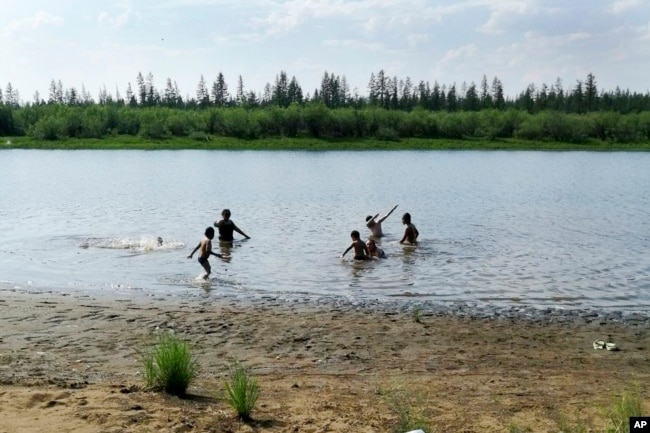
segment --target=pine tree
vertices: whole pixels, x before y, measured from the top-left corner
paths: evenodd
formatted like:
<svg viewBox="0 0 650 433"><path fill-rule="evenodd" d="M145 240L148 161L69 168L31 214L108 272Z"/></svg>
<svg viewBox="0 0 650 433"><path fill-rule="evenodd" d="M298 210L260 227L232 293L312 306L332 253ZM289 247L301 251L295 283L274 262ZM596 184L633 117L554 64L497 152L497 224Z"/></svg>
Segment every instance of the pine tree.
<svg viewBox="0 0 650 433"><path fill-rule="evenodd" d="M456 86L454 82L447 93L447 111L454 112L458 110L458 100L456 92Z"/></svg>
<svg viewBox="0 0 650 433"><path fill-rule="evenodd" d="M108 97L108 93L104 84L100 89L98 95L98 102L100 105L104 105L107 103Z"/></svg>
<svg viewBox="0 0 650 433"><path fill-rule="evenodd" d="M213 84L212 89L212 93L214 104L219 107L226 106L230 97L228 91L228 87L225 81L224 75L220 71L217 77Z"/></svg>
<svg viewBox="0 0 650 433"><path fill-rule="evenodd" d="M64 101L63 96L64 98L64 93L62 81L59 79L56 86L55 99L56 97L56 103L61 104L63 104Z"/></svg>
<svg viewBox="0 0 650 433"><path fill-rule="evenodd" d="M136 78L136 82L138 89L139 103L143 106L146 104L147 92L143 75L139 71L138 74Z"/></svg>
<svg viewBox="0 0 650 433"><path fill-rule="evenodd" d="M330 80L329 72L325 71L321 80L320 90L318 94L320 98L327 107L332 108L332 84Z"/></svg>
<svg viewBox="0 0 650 433"><path fill-rule="evenodd" d="M489 88L487 79L486 75L483 75L481 83L481 91L480 100L482 109L487 109L492 108L493 104L492 98L489 92Z"/></svg>
<svg viewBox="0 0 650 433"><path fill-rule="evenodd" d="M389 97L387 81L383 68L378 73L375 81L376 85L376 89L378 100L378 104L382 107L388 107Z"/></svg>
<svg viewBox="0 0 650 433"><path fill-rule="evenodd" d="M124 101L121 96L118 86L116 84L115 93L115 99L116 103L120 106L122 106L124 105Z"/></svg>
<svg viewBox="0 0 650 433"><path fill-rule="evenodd" d="M441 89L438 82L434 80L434 85L431 94L431 103L427 105L427 108L430 108L431 110L438 111L442 110L444 107L444 103L443 96L441 92ZM428 82L427 85L428 87Z"/></svg>
<svg viewBox="0 0 650 433"><path fill-rule="evenodd" d="M267 82L265 86L264 85L264 89L261 101L259 101L261 106L265 106L271 103L272 101L272 89L270 83Z"/></svg>
<svg viewBox="0 0 650 433"><path fill-rule="evenodd" d="M134 107L137 106L137 101L134 93L132 89L130 81L127 86L126 95L126 101L130 107Z"/></svg>
<svg viewBox="0 0 650 433"><path fill-rule="evenodd" d="M19 99L19 94L17 90L13 88L13 87L10 81L6 86L5 93L5 103L12 106L17 107L18 107L20 102Z"/></svg>
<svg viewBox="0 0 650 433"><path fill-rule="evenodd" d="M78 104L79 102L77 90L73 87L65 90L65 103L70 106Z"/></svg>
<svg viewBox="0 0 650 433"><path fill-rule="evenodd" d="M302 90L295 76L293 75L288 87L288 100L289 104L297 103L298 104L303 104L303 95Z"/></svg>
<svg viewBox="0 0 650 433"><path fill-rule="evenodd" d="M369 103L372 105L377 105L379 100L379 98L376 80L374 73L371 73L371 74L368 85L369 99Z"/></svg>
<svg viewBox="0 0 650 433"><path fill-rule="evenodd" d="M239 75L236 93L236 100L239 105L243 104L245 96L244 95L244 87L243 80L241 75Z"/></svg>
<svg viewBox="0 0 650 433"><path fill-rule="evenodd" d="M412 90L412 83L410 77L406 77L405 81L401 82L400 86L401 88L400 108L406 110L411 110Z"/></svg>
<svg viewBox="0 0 650 433"><path fill-rule="evenodd" d="M346 107L351 99L350 89L345 75L340 78L339 93L338 99L341 107Z"/></svg>
<svg viewBox="0 0 650 433"><path fill-rule="evenodd" d="M575 88L570 96L571 104L570 110L579 113L584 113L584 98L583 85L582 81L578 80L577 79Z"/></svg>
<svg viewBox="0 0 650 433"><path fill-rule="evenodd" d="M49 91L48 104L53 104L57 103L57 88L56 83L54 79L52 79L50 83Z"/></svg>
<svg viewBox="0 0 650 433"><path fill-rule="evenodd" d="M464 109L471 111L479 111L481 107L481 103L480 100L475 83L471 82L465 93Z"/></svg>
<svg viewBox="0 0 650 433"><path fill-rule="evenodd" d="M274 104L283 107L288 107L288 82L287 75L285 71L281 71L279 75L276 75L275 85L273 87L271 101Z"/></svg>
<svg viewBox="0 0 650 433"><path fill-rule="evenodd" d="M591 73L589 73L586 80L585 85L585 101L586 111L593 111L597 110L598 106L598 95L595 76Z"/></svg>
<svg viewBox="0 0 650 433"><path fill-rule="evenodd" d="M203 75L201 74L199 82L197 86L196 95L196 100L200 108L206 108L209 106L210 102L209 94L207 89L205 80Z"/></svg>
<svg viewBox="0 0 650 433"><path fill-rule="evenodd" d="M502 84L500 80L495 76L493 80L491 89L492 93L492 97L494 101L494 107L502 111L505 107L505 103L504 92Z"/></svg>
<svg viewBox="0 0 650 433"><path fill-rule="evenodd" d="M153 73L149 72L146 79L146 106L156 106L159 101L159 95L155 87Z"/></svg>

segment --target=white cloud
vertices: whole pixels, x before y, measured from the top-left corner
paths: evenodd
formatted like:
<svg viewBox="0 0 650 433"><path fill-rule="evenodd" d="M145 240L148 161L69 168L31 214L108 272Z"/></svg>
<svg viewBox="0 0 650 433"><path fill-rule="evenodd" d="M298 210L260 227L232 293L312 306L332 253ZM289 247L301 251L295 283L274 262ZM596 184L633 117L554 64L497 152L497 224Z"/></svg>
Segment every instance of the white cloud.
<svg viewBox="0 0 650 433"><path fill-rule="evenodd" d="M411 33L407 35L407 40L410 48L413 49L417 48L417 47L427 43L431 40L431 35L428 33Z"/></svg>
<svg viewBox="0 0 650 433"><path fill-rule="evenodd" d="M97 21L100 27L107 27L122 28L126 26L135 20L135 21L139 20L139 14L130 8L125 8L123 12L114 16L112 16L106 12L101 12L98 17Z"/></svg>
<svg viewBox="0 0 650 433"><path fill-rule="evenodd" d="M228 34L219 34L213 35L213 40L215 44L219 47L228 46L245 46L251 44L256 44L261 42L264 38L260 34L256 33L248 32L250 33Z"/></svg>
<svg viewBox="0 0 650 433"><path fill-rule="evenodd" d="M384 50L385 48L382 43L373 42L369 42L353 39L330 39L322 41L322 46L329 47L351 49L359 50L378 51Z"/></svg>
<svg viewBox="0 0 650 433"><path fill-rule="evenodd" d="M447 51L439 62L438 61L439 65L443 65L455 62L462 61L466 60L475 56L478 51L476 44L469 44Z"/></svg>
<svg viewBox="0 0 650 433"><path fill-rule="evenodd" d="M33 30L47 26L61 26L65 23L63 18L43 11L38 11L35 15L31 17L13 21L6 27L5 32L8 35L18 33L22 31Z"/></svg>
<svg viewBox="0 0 650 433"><path fill-rule="evenodd" d="M622 13L641 5L641 0L617 0L607 9L609 13L618 14Z"/></svg>
<svg viewBox="0 0 650 433"><path fill-rule="evenodd" d="M418 6L421 2L417 0L357 0L353 1L347 0L291 0L285 2L262 18L255 18L251 21L257 28L261 28L270 34L277 34L289 31L300 25L313 20L320 20L333 17L344 17L348 19L352 19L370 31L374 30L378 23L377 15L387 16L387 21L397 21L401 23L408 21L408 16L418 16Z"/></svg>
<svg viewBox="0 0 650 433"><path fill-rule="evenodd" d="M490 9L490 17L486 23L481 26L478 30L485 33L501 34L505 32L504 23L508 24L513 21L518 19L522 16L533 15L540 12L535 2L527 1L506 1L496 2L489 2L484 5Z"/></svg>
<svg viewBox="0 0 650 433"><path fill-rule="evenodd" d="M379 19L375 16L374 16L367 19L364 24L364 28L367 32L371 32L375 31L378 27L379 23Z"/></svg>

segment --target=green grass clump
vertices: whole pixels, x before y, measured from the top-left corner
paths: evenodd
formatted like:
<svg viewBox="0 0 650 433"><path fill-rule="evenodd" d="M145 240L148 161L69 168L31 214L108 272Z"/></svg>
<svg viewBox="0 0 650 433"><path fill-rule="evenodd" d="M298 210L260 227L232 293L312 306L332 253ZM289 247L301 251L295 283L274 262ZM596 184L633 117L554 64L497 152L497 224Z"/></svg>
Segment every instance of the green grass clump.
<svg viewBox="0 0 650 433"><path fill-rule="evenodd" d="M250 415L256 403L260 393L260 390L256 379L250 376L246 369L242 365L239 361L235 360L230 364L230 378L225 382L226 396L226 401L237 413L241 420L251 420Z"/></svg>
<svg viewBox="0 0 650 433"><path fill-rule="evenodd" d="M595 428L584 420L571 421L562 415L557 422L558 432L565 433L585 433L589 432L606 433L630 433L629 424L630 417L637 416L643 416L642 400L640 387L637 385L625 390L620 397L613 400L610 407L604 410L606 421L602 428Z"/></svg>
<svg viewBox="0 0 650 433"><path fill-rule="evenodd" d="M634 417L643 416L642 411L642 401L640 387L637 385L624 392L620 399L614 402L607 413L609 422L606 432L609 433L630 433L629 422L630 417Z"/></svg>
<svg viewBox="0 0 650 433"><path fill-rule="evenodd" d="M413 321L416 323L422 323L421 307L417 306L413 309L412 315Z"/></svg>
<svg viewBox="0 0 650 433"><path fill-rule="evenodd" d="M508 427L508 433L530 433L534 430L528 426L520 426L516 424L511 423Z"/></svg>
<svg viewBox="0 0 650 433"><path fill-rule="evenodd" d="M427 406L425 396L421 391L411 388L407 388L403 385L394 385L387 389L382 389L378 392L383 398L387 405L389 410L395 417L392 431L399 433L420 429L427 431L431 431L430 421L426 413Z"/></svg>
<svg viewBox="0 0 650 433"><path fill-rule="evenodd" d="M179 396L185 395L187 389L196 377L198 370L198 364L195 358L192 354L189 345L173 334L164 334L160 336L158 344L148 350L141 355L144 369L144 380L147 387L158 390L163 390L168 393Z"/></svg>

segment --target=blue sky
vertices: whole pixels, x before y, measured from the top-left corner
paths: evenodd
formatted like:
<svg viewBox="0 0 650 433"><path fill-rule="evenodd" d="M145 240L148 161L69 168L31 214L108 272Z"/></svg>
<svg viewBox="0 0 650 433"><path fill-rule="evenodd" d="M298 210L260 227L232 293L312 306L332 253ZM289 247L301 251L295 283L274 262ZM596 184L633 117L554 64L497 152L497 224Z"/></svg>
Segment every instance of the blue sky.
<svg viewBox="0 0 650 433"><path fill-rule="evenodd" d="M194 96L202 74L209 86L222 71L233 94L240 74L246 90L262 91L267 82L273 83L280 70L297 78L305 93L314 93L325 71L346 77L351 89L365 96L370 75L382 69L389 75L444 84L480 83L483 76L500 78L507 95L519 93L529 84L553 84L559 77L567 89L593 72L599 89L613 90L616 86L644 93L650 91L650 3L646 0L243 0L97 0L28 0L6 2L0 15L0 87L4 90L9 81L24 101L32 101L35 90L46 100L51 79L61 80L64 87L84 88L96 99L102 85L113 95L117 86L123 97L128 83L135 87L137 73L152 73L158 89L164 88L167 78L176 81L183 95Z"/></svg>

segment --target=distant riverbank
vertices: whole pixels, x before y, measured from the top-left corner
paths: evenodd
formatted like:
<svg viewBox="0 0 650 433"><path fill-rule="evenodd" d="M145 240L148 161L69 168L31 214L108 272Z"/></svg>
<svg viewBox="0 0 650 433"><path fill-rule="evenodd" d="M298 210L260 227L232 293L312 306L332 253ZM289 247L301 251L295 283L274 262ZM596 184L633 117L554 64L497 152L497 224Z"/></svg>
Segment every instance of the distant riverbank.
<svg viewBox="0 0 650 433"><path fill-rule="evenodd" d="M3 137L0 141L2 148L77 150L75 149L164 150L199 149L207 150L311 150L315 151L346 150L360 151L365 150L511 150L524 151L528 150L551 151L650 151L650 142L632 143L617 143L594 140L581 144L552 141L537 141L510 139L496 140L467 139L463 140L406 138L395 141L371 139L340 140L305 138L264 138L249 140L226 137L206 136L202 139L190 138L173 138L161 140L153 140L130 136L118 136L101 139L78 139L40 140L28 137Z"/></svg>

